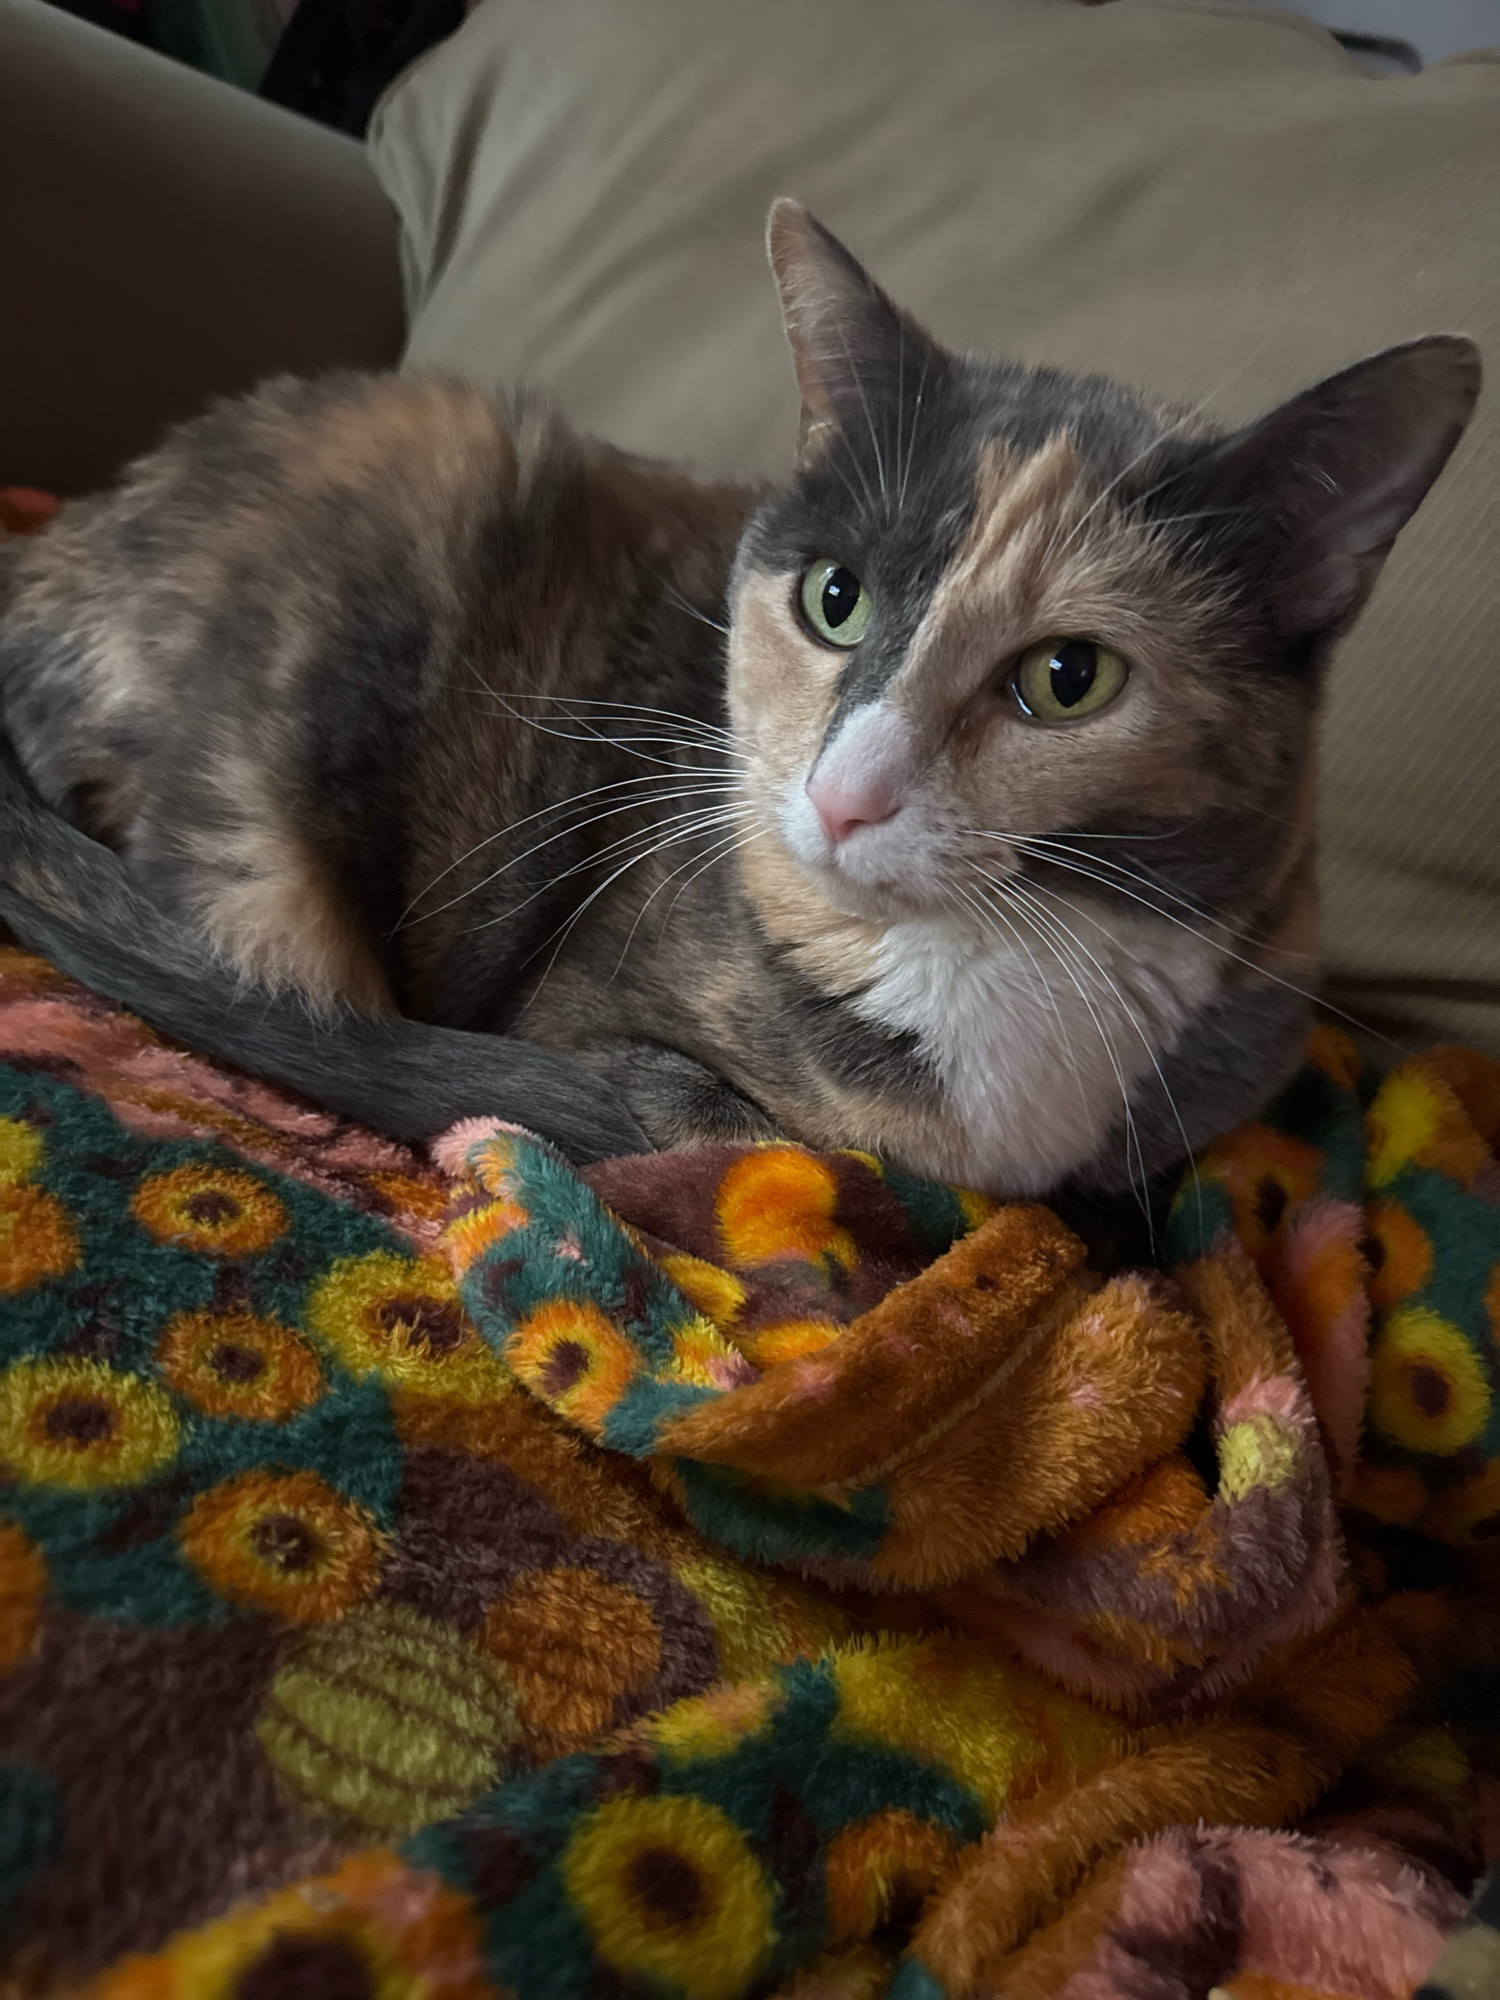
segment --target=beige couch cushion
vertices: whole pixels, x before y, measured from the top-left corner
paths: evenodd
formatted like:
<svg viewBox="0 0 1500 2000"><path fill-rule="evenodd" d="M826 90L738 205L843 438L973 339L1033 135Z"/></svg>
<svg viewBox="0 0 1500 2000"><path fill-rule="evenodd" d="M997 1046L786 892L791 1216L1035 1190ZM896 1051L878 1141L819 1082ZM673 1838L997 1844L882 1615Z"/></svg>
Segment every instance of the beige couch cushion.
<svg viewBox="0 0 1500 2000"><path fill-rule="evenodd" d="M576 422L628 446L726 470L777 471L789 462L795 401L760 241L770 198L793 192L845 237L891 290L951 344L1106 372L1235 421L1378 346L1431 330L1472 332L1500 379L1500 61L1470 58L1409 79L1368 77L1322 31L1294 18L1184 0L1127 0L1097 8L1044 0L484 0L458 35L431 53L388 94L371 129L374 166L402 212L412 328L407 366L553 386ZM1500 712L1497 393L1491 389L1469 437L1397 550L1366 617L1336 663L1325 759L1324 869L1328 958L1335 973L1387 982L1492 982L1500 999ZM1448 997L1399 999L1426 1032L1459 1032L1500 1052L1500 1006L1461 1003ZM1351 1007L1376 1012L1368 985Z"/></svg>

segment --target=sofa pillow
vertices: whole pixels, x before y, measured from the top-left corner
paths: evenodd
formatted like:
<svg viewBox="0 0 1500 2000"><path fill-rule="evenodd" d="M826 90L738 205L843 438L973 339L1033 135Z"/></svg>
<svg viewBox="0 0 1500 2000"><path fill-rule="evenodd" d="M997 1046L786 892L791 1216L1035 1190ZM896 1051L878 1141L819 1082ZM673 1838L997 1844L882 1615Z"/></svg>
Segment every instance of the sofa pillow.
<svg viewBox="0 0 1500 2000"><path fill-rule="evenodd" d="M483 0L461 29L392 87L371 126L372 160L402 217L411 329L406 367L553 387L575 422L625 446L723 471L777 472L790 462L796 402L761 243L767 204L780 192L804 199L942 339L996 354L1105 372L1233 423L1379 346L1431 331L1468 331L1500 370L1500 61L1470 57L1409 78L1369 76L1323 31L1296 17L1180 0L720 0ZM1500 1053L1500 658L1496 506L1500 429L1494 392L1402 542L1334 670L1323 761L1325 938L1331 983L1350 1010L1425 1036L1459 1034Z"/></svg>

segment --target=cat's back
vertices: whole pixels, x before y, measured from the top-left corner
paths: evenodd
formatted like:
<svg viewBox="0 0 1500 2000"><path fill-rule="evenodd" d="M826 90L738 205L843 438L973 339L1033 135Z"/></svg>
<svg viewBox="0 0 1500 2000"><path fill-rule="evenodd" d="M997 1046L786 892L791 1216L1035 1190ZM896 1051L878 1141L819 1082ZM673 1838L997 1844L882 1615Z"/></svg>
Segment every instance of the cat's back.
<svg viewBox="0 0 1500 2000"><path fill-rule="evenodd" d="M117 838L132 781L183 729L266 732L296 727L303 684L327 671L331 656L389 656L471 596L474 559L488 520L513 506L520 468L516 422L496 399L458 381L340 373L313 380L280 378L177 427L105 493L69 504L14 560L0 631L0 693L6 727L34 779L55 805L80 806L91 831ZM532 457L576 462L577 447L559 424L529 441Z"/></svg>

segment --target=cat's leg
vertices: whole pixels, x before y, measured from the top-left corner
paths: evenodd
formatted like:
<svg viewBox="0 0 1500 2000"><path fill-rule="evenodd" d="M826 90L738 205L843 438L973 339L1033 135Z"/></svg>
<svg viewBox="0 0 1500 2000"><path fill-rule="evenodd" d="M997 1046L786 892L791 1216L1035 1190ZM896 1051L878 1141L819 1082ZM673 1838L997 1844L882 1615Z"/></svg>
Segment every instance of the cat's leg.
<svg viewBox="0 0 1500 2000"><path fill-rule="evenodd" d="M610 1084L656 1147L768 1140L784 1136L764 1110L707 1067L679 1051L657 1043L634 1040L587 1042L566 1051L583 1067Z"/></svg>

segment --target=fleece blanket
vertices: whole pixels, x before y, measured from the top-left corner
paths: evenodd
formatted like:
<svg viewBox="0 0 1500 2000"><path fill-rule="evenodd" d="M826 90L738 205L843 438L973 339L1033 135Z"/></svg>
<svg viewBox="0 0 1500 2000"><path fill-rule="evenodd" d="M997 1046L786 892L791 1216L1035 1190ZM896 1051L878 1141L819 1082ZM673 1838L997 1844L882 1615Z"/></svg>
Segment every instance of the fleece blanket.
<svg viewBox="0 0 1500 2000"><path fill-rule="evenodd" d="M1329 1029L1268 1118L1213 1145L1183 1182L1159 1269L1100 1273L1050 1212L909 1179L872 1156L766 1144L622 1159L577 1174L527 1134L476 1121L418 1155L172 1047L11 948L0 961L0 1900L8 1993L116 2000L737 2000L959 2000L1381 2000L1500 1993L1494 1888L1464 1903L1500 1840L1500 1517L1500 1068L1443 1050L1374 1077Z"/></svg>

